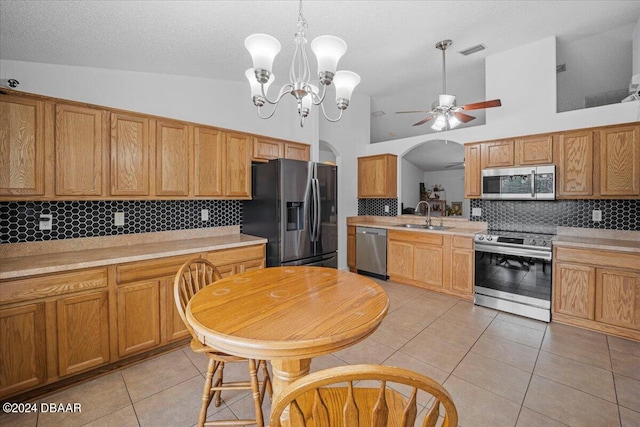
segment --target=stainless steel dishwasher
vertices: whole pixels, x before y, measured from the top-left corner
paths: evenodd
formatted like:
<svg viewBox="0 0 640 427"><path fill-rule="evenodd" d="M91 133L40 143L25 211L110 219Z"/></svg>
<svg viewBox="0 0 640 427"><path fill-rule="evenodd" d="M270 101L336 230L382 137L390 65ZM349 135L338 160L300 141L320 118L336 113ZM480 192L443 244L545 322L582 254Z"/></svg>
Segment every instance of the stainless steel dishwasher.
<svg viewBox="0 0 640 427"><path fill-rule="evenodd" d="M358 272L385 280L388 280L387 271L387 230L383 229L367 227L356 227L356 268Z"/></svg>

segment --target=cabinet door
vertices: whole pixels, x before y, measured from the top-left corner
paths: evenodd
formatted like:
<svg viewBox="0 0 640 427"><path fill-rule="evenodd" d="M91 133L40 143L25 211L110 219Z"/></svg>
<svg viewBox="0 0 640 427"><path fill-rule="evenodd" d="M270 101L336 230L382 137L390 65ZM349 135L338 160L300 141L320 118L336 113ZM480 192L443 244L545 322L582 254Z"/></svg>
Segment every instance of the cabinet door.
<svg viewBox="0 0 640 427"><path fill-rule="evenodd" d="M106 128L106 111L83 107L60 104L56 104L55 152L56 195L91 196L103 196L103 162Z"/></svg>
<svg viewBox="0 0 640 427"><path fill-rule="evenodd" d="M190 333L177 310L174 295L174 291L173 287L174 277L163 279L163 284L166 288L166 318L165 322L166 328L166 337L167 341L172 341L188 337Z"/></svg>
<svg viewBox="0 0 640 427"><path fill-rule="evenodd" d="M149 152L149 119L142 116L129 115L121 113L111 113L111 195L134 195L149 196L149 167L150 163Z"/></svg>
<svg viewBox="0 0 640 427"><path fill-rule="evenodd" d="M257 270L262 269L265 267L264 259L256 259L252 260L248 260L244 262L237 268L238 272L238 273L243 272L248 272Z"/></svg>
<svg viewBox="0 0 640 427"><path fill-rule="evenodd" d="M592 320L594 319L595 301L595 269L588 266L556 262L554 268L554 284L553 288L554 300L554 312Z"/></svg>
<svg viewBox="0 0 640 427"><path fill-rule="evenodd" d="M109 328L108 305L108 293L107 291L63 298L56 301L57 317L58 357L59 375L62 376L83 371L109 362Z"/></svg>
<svg viewBox="0 0 640 427"><path fill-rule="evenodd" d="M592 131L574 131L560 134L558 139L557 158L558 196L588 196L593 195L593 142Z"/></svg>
<svg viewBox="0 0 640 427"><path fill-rule="evenodd" d="M178 122L158 121L156 133L156 185L155 194L161 196L189 196L190 157L190 142L188 125Z"/></svg>
<svg viewBox="0 0 640 427"><path fill-rule="evenodd" d="M235 198L251 198L251 154L252 146L251 137L245 134L237 133L226 133L226 187L225 192L227 196Z"/></svg>
<svg viewBox="0 0 640 427"><path fill-rule="evenodd" d="M195 196L224 196L223 179L223 175L225 160L224 156L225 154L223 146L224 140L224 133L212 128L195 127L194 132L194 192Z"/></svg>
<svg viewBox="0 0 640 427"><path fill-rule="evenodd" d="M481 196L481 186L482 182L481 171L481 144L465 145L465 198L477 198Z"/></svg>
<svg viewBox="0 0 640 427"><path fill-rule="evenodd" d="M40 196L44 194L44 102L35 100L11 96L1 96L0 101L0 196Z"/></svg>
<svg viewBox="0 0 640 427"><path fill-rule="evenodd" d="M413 250L413 245L409 243L389 240L388 243L388 251L387 258L388 260L387 271L392 280L394 275L405 279L413 280L414 274L413 259L414 255Z"/></svg>
<svg viewBox="0 0 640 427"><path fill-rule="evenodd" d="M120 358L157 346L160 342L159 297L159 281L150 281L136 284L119 286L117 290L117 297L118 349Z"/></svg>
<svg viewBox="0 0 640 427"><path fill-rule="evenodd" d="M640 126L628 126L626 127L604 129L600 131L600 195L605 196L640 196Z"/></svg>
<svg viewBox="0 0 640 427"><path fill-rule="evenodd" d="M397 197L397 156L388 154L378 155L358 158L358 198L393 198Z"/></svg>
<svg viewBox="0 0 640 427"><path fill-rule="evenodd" d="M305 144L299 144L295 143L285 142L284 147L284 158L288 159L292 159L306 161L310 161L310 146Z"/></svg>
<svg viewBox="0 0 640 427"><path fill-rule="evenodd" d="M456 248L452 248L451 253L451 289L457 292L470 295L473 295L474 273L474 269L475 255L473 250L460 249Z"/></svg>
<svg viewBox="0 0 640 427"><path fill-rule="evenodd" d="M542 136L535 136L517 139L515 142L516 146L516 155L518 160L518 164L523 165L550 164L553 162L553 139L552 135L544 135Z"/></svg>
<svg viewBox="0 0 640 427"><path fill-rule="evenodd" d="M595 320L601 322L609 324L633 329L640 330L640 273L630 271L598 269L596 275L596 309Z"/></svg>
<svg viewBox="0 0 640 427"><path fill-rule="evenodd" d="M253 159L258 160L269 160L273 159L284 158L284 144L280 141L268 139L258 138L254 138L253 151Z"/></svg>
<svg viewBox="0 0 640 427"><path fill-rule="evenodd" d="M356 268L356 235L355 233L356 227L352 226L347 226L347 264L350 270L355 272Z"/></svg>
<svg viewBox="0 0 640 427"><path fill-rule="evenodd" d="M504 167L514 165L514 141L510 140L506 141L499 141L482 143L482 157L485 168Z"/></svg>
<svg viewBox="0 0 640 427"><path fill-rule="evenodd" d="M237 265L235 264L228 264L224 265L216 265L216 267L223 278L231 276L237 273Z"/></svg>
<svg viewBox="0 0 640 427"><path fill-rule="evenodd" d="M23 390L29 389L45 382L47 374L46 359L45 328L45 316L44 303L38 303L0 310L0 397L11 395Z"/></svg>
<svg viewBox="0 0 640 427"><path fill-rule="evenodd" d="M443 251L442 247L426 245L415 245L413 255L414 259L413 264L414 264L413 279L419 282L424 283L430 286L439 287L443 287Z"/></svg>

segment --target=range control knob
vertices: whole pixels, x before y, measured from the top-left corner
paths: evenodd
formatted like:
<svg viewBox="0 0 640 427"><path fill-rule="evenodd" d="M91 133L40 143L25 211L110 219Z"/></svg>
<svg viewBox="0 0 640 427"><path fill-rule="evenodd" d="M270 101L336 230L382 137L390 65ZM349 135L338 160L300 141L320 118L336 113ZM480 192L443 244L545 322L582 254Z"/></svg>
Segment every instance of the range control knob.
<svg viewBox="0 0 640 427"><path fill-rule="evenodd" d="M484 240L484 235L479 235L477 239L480 240Z"/></svg>
<svg viewBox="0 0 640 427"><path fill-rule="evenodd" d="M490 234L488 237L487 235L487 240L489 241L493 240L493 238Z"/></svg>
<svg viewBox="0 0 640 427"><path fill-rule="evenodd" d="M537 244L535 240L531 240L531 245L535 246Z"/></svg>
<svg viewBox="0 0 640 427"><path fill-rule="evenodd" d="M542 246L547 246L547 241L542 241Z"/></svg>

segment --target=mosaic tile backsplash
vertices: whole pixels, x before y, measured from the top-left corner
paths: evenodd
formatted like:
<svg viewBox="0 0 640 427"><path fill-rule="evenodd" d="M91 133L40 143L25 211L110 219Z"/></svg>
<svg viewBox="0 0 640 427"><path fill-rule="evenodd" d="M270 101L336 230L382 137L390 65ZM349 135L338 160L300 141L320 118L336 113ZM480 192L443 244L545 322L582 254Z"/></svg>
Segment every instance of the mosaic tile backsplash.
<svg viewBox="0 0 640 427"><path fill-rule="evenodd" d="M170 201L89 201L23 202L0 202L0 243L13 243L115 235L239 225L242 219L242 202L233 200L174 200ZM40 214L53 214L53 227L51 231L39 231L39 218ZM125 226L114 226L114 216L115 212L125 212ZM201 209L209 209L209 221L201 221Z"/></svg>
<svg viewBox="0 0 640 427"><path fill-rule="evenodd" d="M566 200L544 201L503 201L481 200L473 199L471 203L471 208L482 208L482 216L471 216L470 221L486 221L490 229L514 231L520 231L555 234L557 226L603 229L628 230L636 231L640 230L640 200ZM602 221L598 222L592 221L592 210L602 210Z"/></svg>
<svg viewBox="0 0 640 427"><path fill-rule="evenodd" d="M379 216L398 216L398 204L397 199L389 198L378 199L362 198L358 200L358 216L364 216L368 215ZM389 212L385 212L385 206L389 206Z"/></svg>

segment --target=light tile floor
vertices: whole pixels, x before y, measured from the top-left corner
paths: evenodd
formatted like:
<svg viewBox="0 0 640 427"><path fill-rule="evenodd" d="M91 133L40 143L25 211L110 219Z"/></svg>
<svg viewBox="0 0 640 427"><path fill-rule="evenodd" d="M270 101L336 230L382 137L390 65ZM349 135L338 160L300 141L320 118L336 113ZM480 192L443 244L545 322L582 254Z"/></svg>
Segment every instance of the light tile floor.
<svg viewBox="0 0 640 427"><path fill-rule="evenodd" d="M553 426L640 427L640 343L558 324L547 324L479 307L454 298L391 282L379 282L388 292L391 302L390 312L378 330L364 342L334 354L313 359L312 371L345 364L374 363L402 366L430 376L444 385L452 395L459 411L459 425L464 427L501 426ZM206 360L185 347L41 398L40 402L81 403L82 413L46 413L0 416L1 426L192 426L197 419ZM225 401L220 408L210 408L210 417L251 417L252 401L248 392L225 395ZM245 365L229 365L225 371L227 379L244 374ZM265 411L268 415L269 404L265 402Z"/></svg>

